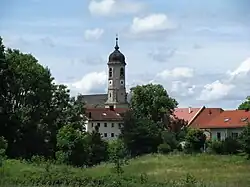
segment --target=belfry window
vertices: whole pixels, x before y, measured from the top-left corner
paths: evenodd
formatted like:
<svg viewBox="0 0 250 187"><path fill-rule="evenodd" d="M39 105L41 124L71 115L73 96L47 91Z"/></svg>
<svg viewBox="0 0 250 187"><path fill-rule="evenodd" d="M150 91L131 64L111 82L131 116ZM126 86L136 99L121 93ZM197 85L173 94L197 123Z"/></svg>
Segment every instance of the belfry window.
<svg viewBox="0 0 250 187"><path fill-rule="evenodd" d="M109 68L109 77L112 77L112 68Z"/></svg>
<svg viewBox="0 0 250 187"><path fill-rule="evenodd" d="M124 70L123 66L120 70L120 76L123 77L124 77Z"/></svg>

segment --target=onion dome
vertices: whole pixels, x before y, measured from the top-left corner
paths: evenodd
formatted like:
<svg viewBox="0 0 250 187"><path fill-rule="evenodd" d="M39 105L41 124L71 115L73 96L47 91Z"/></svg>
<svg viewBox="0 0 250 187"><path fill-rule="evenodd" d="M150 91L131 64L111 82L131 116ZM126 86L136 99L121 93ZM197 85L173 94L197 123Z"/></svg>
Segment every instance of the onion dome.
<svg viewBox="0 0 250 187"><path fill-rule="evenodd" d="M118 37L116 37L116 44L114 48L115 49L109 56L109 64L112 63L120 63L118 62L126 64L125 61L125 56L120 52L118 44Z"/></svg>

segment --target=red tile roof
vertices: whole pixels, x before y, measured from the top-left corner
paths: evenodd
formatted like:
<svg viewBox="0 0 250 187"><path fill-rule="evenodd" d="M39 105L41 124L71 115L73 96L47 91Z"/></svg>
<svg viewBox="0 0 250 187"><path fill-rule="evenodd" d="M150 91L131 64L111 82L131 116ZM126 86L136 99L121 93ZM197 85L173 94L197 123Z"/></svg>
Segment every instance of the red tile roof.
<svg viewBox="0 0 250 187"><path fill-rule="evenodd" d="M111 110L107 108L87 108L85 112L87 119L93 121L121 121L123 120L122 115L124 113L129 109L121 108L117 108L113 110Z"/></svg>
<svg viewBox="0 0 250 187"><path fill-rule="evenodd" d="M247 123L250 119L250 113L249 111L241 110L227 110L225 111L224 111L219 115L214 118L206 124L202 125L201 129L202 128L204 129L215 128L240 128L246 126Z"/></svg>
<svg viewBox="0 0 250 187"><path fill-rule="evenodd" d="M195 108L189 107L191 108L176 108L174 111L174 116L180 119L182 119L189 122L188 123L188 124L193 121L191 120L194 119L195 116L198 115L199 111L202 110L203 107L199 108Z"/></svg>
<svg viewBox="0 0 250 187"><path fill-rule="evenodd" d="M208 124L209 120L210 121L219 115L223 112L223 109L221 108L202 108L204 109L200 111L199 115L196 116L189 125L191 126L189 127L198 128L202 128L204 124L205 125Z"/></svg>

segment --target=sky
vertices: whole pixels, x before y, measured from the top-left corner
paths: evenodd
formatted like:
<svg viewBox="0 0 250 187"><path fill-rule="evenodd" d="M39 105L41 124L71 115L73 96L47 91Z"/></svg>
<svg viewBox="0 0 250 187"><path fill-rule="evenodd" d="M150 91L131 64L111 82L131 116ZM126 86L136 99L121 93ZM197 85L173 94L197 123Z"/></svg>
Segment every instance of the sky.
<svg viewBox="0 0 250 187"><path fill-rule="evenodd" d="M42 65L49 67L57 83L62 83L68 85L73 95L80 93L84 94L105 93L107 89L107 62L109 54L114 50L115 36L119 34L119 44L121 52L126 56L126 78L127 92L133 86L150 83L162 84L166 89L171 97L175 98L178 102L180 107L198 107L202 106L211 107L220 107L226 109L235 109L250 93L250 0L211 0L207 1L195 0L78 0L71 1L61 0L0 0L0 33L6 46L19 49L23 52L33 54Z"/></svg>

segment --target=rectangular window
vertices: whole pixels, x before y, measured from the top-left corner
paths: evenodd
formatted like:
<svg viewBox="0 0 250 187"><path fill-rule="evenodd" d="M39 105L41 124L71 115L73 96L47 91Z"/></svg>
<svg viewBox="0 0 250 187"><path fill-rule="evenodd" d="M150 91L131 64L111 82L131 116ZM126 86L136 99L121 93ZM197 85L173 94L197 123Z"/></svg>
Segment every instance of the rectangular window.
<svg viewBox="0 0 250 187"><path fill-rule="evenodd" d="M107 133L104 133L104 137L107 137Z"/></svg>
<svg viewBox="0 0 250 187"><path fill-rule="evenodd" d="M97 126L100 127L100 123L97 123Z"/></svg>
<svg viewBox="0 0 250 187"><path fill-rule="evenodd" d="M237 139L238 137L238 133L233 132L232 135L231 133L232 138Z"/></svg>
<svg viewBox="0 0 250 187"><path fill-rule="evenodd" d="M111 125L112 129L114 127L114 123L112 123Z"/></svg>
<svg viewBox="0 0 250 187"><path fill-rule="evenodd" d="M221 138L221 133L219 132L217 132L217 140L219 140L220 142Z"/></svg>
<svg viewBox="0 0 250 187"><path fill-rule="evenodd" d="M114 133L111 133L111 137L114 137Z"/></svg>
<svg viewBox="0 0 250 187"><path fill-rule="evenodd" d="M92 123L91 126L92 127L95 125Z"/></svg>
<svg viewBox="0 0 250 187"><path fill-rule="evenodd" d="M107 127L107 123L104 123L104 127Z"/></svg>

